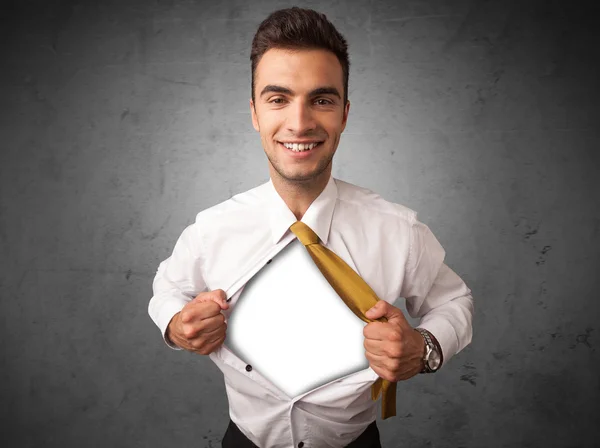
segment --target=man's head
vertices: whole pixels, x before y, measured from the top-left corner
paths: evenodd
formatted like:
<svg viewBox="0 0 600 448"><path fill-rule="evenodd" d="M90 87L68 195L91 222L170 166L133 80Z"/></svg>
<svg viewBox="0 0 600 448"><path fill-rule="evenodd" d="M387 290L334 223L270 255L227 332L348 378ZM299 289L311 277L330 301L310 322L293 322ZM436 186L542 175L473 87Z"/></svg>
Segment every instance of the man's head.
<svg viewBox="0 0 600 448"><path fill-rule="evenodd" d="M270 163L272 177L277 174L285 180L298 182L328 179L331 172L331 162L346 124L349 109L348 94L348 75L349 65L346 41L324 15L311 10L293 8L274 12L261 23L253 40L251 53L252 69L252 98L250 102L253 125L260 133L263 146ZM310 151L301 155L293 151L309 145ZM288 148L290 143L297 143L296 148Z"/></svg>
<svg viewBox="0 0 600 448"><path fill-rule="evenodd" d="M347 42L325 15L312 10L294 7L292 8L279 10L272 13L261 23L252 41L251 54L251 78L252 100L255 101L255 90L256 68L262 57L268 50L273 48L294 50L309 49L320 49L332 52L337 58L342 67L344 92L344 103L348 102L349 59Z"/></svg>

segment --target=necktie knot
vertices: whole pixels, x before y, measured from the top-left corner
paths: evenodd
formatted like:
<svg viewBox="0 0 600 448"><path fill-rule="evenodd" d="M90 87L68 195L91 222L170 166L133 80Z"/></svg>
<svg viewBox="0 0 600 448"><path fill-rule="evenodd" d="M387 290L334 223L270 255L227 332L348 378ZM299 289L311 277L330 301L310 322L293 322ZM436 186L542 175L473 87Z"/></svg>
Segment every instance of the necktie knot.
<svg viewBox="0 0 600 448"><path fill-rule="evenodd" d="M296 221L295 223L290 226L290 230L297 236L300 241L304 246L308 246L312 244L317 244L319 241L319 237L309 226L304 223L300 221Z"/></svg>

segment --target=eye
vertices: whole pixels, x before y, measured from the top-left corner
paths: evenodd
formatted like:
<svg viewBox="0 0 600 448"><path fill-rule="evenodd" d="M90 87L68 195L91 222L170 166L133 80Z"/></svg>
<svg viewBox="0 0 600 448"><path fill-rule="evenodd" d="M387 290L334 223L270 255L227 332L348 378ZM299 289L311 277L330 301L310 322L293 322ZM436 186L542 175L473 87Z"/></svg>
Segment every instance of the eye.
<svg viewBox="0 0 600 448"><path fill-rule="evenodd" d="M323 98L321 98L314 101L319 105L330 105L334 103L331 100Z"/></svg>
<svg viewBox="0 0 600 448"><path fill-rule="evenodd" d="M283 104L284 100L283 98L275 98L271 100L270 99L269 103L276 104Z"/></svg>

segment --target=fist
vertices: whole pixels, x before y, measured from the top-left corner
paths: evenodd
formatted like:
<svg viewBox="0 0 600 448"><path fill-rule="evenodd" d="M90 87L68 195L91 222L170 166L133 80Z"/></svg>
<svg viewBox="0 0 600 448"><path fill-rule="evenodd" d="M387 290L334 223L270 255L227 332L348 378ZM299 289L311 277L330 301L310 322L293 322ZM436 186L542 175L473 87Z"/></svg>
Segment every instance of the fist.
<svg viewBox="0 0 600 448"><path fill-rule="evenodd" d="M226 301L226 293L221 289L201 293L185 305L183 309L174 316L168 326L166 333L167 338L180 348L200 354L207 355L216 350L223 342L226 336L226 326L225 317L220 311L224 309L228 309L229 305Z"/></svg>

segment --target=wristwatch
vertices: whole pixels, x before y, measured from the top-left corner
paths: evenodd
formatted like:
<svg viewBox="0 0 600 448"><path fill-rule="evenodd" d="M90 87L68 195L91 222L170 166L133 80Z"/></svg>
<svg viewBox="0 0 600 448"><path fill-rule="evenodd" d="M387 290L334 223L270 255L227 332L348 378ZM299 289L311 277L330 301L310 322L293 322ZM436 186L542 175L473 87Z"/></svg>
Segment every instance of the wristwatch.
<svg viewBox="0 0 600 448"><path fill-rule="evenodd" d="M425 341L425 351L423 361L424 366L420 373L435 373L439 369L441 362L441 356L440 352L438 348L431 338L430 334L427 330L420 328L414 328L421 334Z"/></svg>

